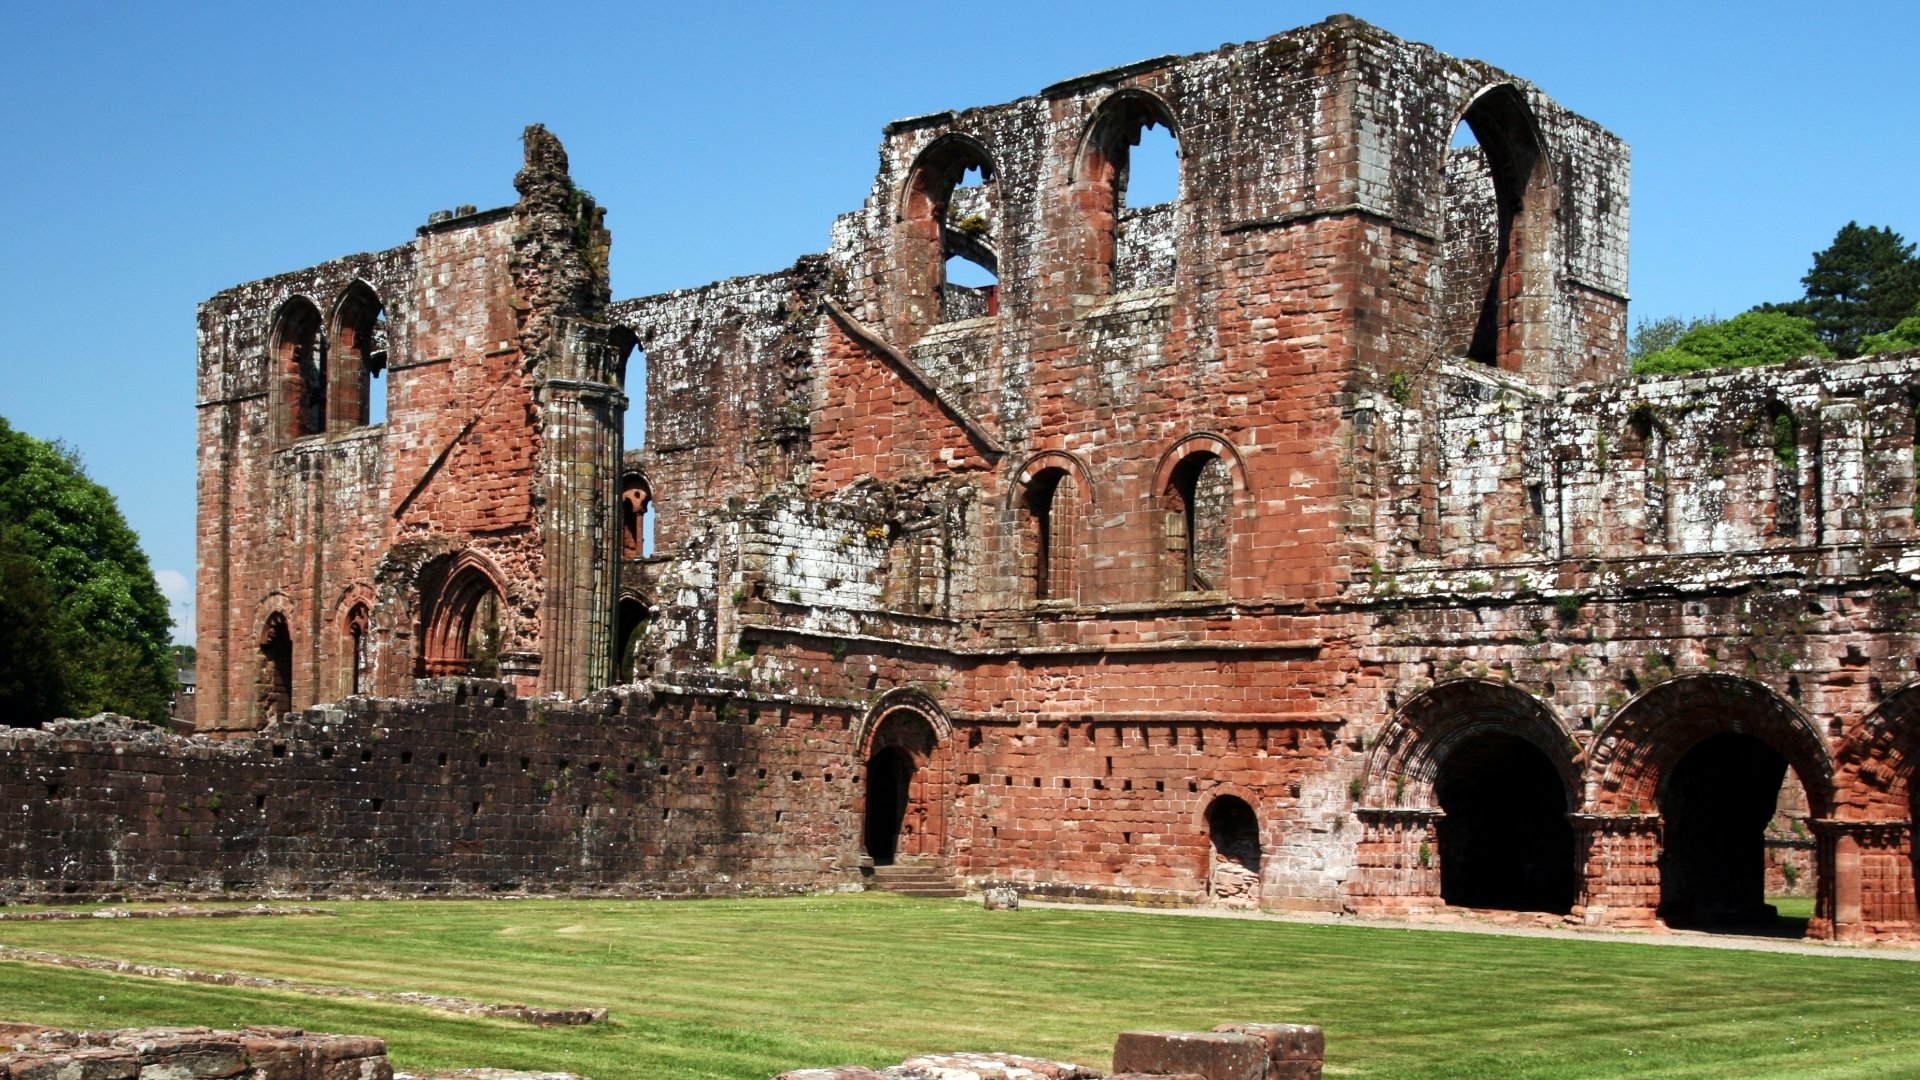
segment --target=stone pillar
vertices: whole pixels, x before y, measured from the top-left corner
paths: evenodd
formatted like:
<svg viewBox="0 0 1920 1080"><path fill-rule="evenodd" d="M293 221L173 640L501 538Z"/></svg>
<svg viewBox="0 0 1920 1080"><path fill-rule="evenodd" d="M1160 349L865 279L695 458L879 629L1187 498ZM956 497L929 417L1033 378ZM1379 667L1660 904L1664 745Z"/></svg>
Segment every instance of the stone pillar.
<svg viewBox="0 0 1920 1080"><path fill-rule="evenodd" d="M622 419L628 400L612 378L617 359L605 325L556 319L555 350L538 396L542 406L541 478L545 501L541 509L547 582L541 621L541 680L544 691L576 699L612 681L619 555L619 496Z"/></svg>
<svg viewBox="0 0 1920 1080"><path fill-rule="evenodd" d="M1444 814L1436 809L1380 808L1356 810L1364 831L1356 847L1354 873L1348 884L1348 903L1354 911L1364 914L1402 914L1431 912L1443 906L1437 828Z"/></svg>
<svg viewBox="0 0 1920 1080"><path fill-rule="evenodd" d="M1816 819L1809 822L1816 837L1818 889L1815 917L1809 927L1809 935L1851 941L1909 938L1916 923L1915 878L1911 847L1912 821L1902 820L1855 821Z"/></svg>
<svg viewBox="0 0 1920 1080"><path fill-rule="evenodd" d="M1571 818L1582 875L1581 891L1573 912L1586 926L1645 927L1656 926L1660 892L1660 861L1663 822L1658 814L1627 814L1611 815L1573 814Z"/></svg>

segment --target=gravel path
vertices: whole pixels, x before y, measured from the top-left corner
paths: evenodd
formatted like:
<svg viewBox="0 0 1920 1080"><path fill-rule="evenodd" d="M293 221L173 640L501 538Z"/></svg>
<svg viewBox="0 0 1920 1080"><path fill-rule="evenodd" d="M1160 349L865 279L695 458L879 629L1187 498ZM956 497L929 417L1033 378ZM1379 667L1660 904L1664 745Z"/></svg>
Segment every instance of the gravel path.
<svg viewBox="0 0 1920 1080"><path fill-rule="evenodd" d="M1113 904L1054 902L1023 898L1022 907L1068 910L1086 910L1304 924L1587 941L1612 941L1655 946L1713 949L1910 962L1920 962L1920 946L1850 943L1680 930L1657 931L1581 929L1562 926L1523 926L1467 913L1443 915L1430 919L1408 920L1306 912L1297 913L1259 912L1203 908L1150 908Z"/></svg>

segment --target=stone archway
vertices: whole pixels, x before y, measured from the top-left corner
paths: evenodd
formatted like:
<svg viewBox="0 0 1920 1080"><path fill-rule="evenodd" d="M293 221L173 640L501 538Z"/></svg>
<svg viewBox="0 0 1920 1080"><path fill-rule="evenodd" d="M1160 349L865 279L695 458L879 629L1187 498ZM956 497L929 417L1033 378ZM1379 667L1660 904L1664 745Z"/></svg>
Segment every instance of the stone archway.
<svg viewBox="0 0 1920 1080"><path fill-rule="evenodd" d="M1824 818L1833 804L1834 770L1823 738L1804 714L1761 683L1729 675L1702 673L1669 679L1628 703L1594 740L1584 785L1593 813L1583 820L1589 838L1586 882L1588 922L1599 925L1648 925L1660 920L1680 927L1770 927L1774 914L1765 897L1765 832L1789 769L1798 778L1813 818ZM1833 858L1817 847L1814 862L1818 898L1810 932L1825 937L1831 930Z"/></svg>
<svg viewBox="0 0 1920 1080"><path fill-rule="evenodd" d="M1775 809L1788 768L1786 758L1757 738L1730 731L1707 736L1680 757L1660 787L1659 808L1663 824L1660 918L1673 927L1753 926L1770 922L1776 913L1765 901L1765 831Z"/></svg>
<svg viewBox="0 0 1920 1080"><path fill-rule="evenodd" d="M881 715L865 740L861 807L863 848L877 867L943 854L945 847L945 791L948 786L935 767L943 745L933 722L917 709L896 707Z"/></svg>
<svg viewBox="0 0 1920 1080"><path fill-rule="evenodd" d="M1442 898L1449 906L1562 914L1571 910L1577 894L1574 831L1567 815L1569 790L1547 755L1522 737L1488 730L1461 741L1440 764L1434 788L1442 816L1436 824Z"/></svg>
<svg viewBox="0 0 1920 1080"><path fill-rule="evenodd" d="M1419 913L1449 905L1566 914L1576 903L1578 849L1569 814L1573 806L1575 748L1558 719L1537 699L1503 683L1465 678L1441 684L1408 702L1379 735L1363 781L1358 815L1364 827L1347 901L1355 910L1372 913Z"/></svg>

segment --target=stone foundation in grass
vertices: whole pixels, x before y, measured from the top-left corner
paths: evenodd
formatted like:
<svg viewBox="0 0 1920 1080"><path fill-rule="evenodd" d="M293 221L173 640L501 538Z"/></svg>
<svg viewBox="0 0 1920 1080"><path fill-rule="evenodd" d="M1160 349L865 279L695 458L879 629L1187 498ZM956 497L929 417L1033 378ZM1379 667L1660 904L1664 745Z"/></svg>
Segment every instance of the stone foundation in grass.
<svg viewBox="0 0 1920 1080"><path fill-rule="evenodd" d="M1000 1053L966 1053L920 1056L878 1071L858 1065L795 1070L779 1074L772 1080L1150 1080L1319 1080L1322 1074L1325 1036L1317 1025L1243 1023L1222 1025L1205 1033L1142 1031L1121 1032L1115 1044L1113 1074L1104 1073L1081 1065Z"/></svg>
<svg viewBox="0 0 1920 1080"><path fill-rule="evenodd" d="M26 1024L0 1024L0 1080L307 1080L393 1080L384 1040L359 1036L308 1033L291 1027L252 1026L234 1032L200 1028L151 1028L102 1031L71 1031Z"/></svg>

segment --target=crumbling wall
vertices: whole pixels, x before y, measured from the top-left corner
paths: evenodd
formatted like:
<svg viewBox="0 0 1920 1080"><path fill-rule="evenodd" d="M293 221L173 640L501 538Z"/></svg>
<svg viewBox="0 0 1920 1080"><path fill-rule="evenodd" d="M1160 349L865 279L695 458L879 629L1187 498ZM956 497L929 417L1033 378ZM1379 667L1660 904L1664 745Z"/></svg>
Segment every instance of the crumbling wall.
<svg viewBox="0 0 1920 1080"><path fill-rule="evenodd" d="M298 714L247 739L212 742L97 720L8 732L0 741L0 788L20 794L0 814L11 837L0 872L13 899L189 894L432 894L588 892L621 895L704 895L831 888L853 882L857 856L847 712L830 704L742 692L744 684L607 692L576 705L514 698L503 683L448 679L407 700L361 700Z"/></svg>

